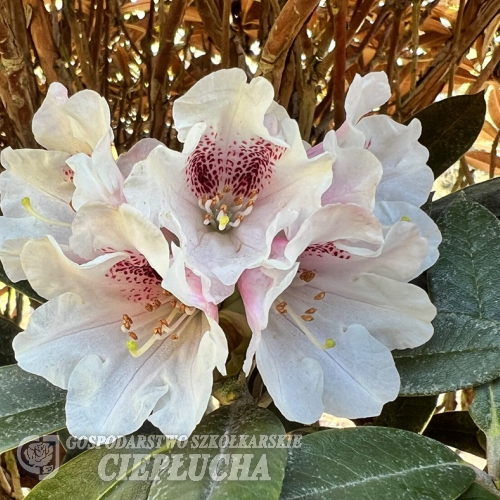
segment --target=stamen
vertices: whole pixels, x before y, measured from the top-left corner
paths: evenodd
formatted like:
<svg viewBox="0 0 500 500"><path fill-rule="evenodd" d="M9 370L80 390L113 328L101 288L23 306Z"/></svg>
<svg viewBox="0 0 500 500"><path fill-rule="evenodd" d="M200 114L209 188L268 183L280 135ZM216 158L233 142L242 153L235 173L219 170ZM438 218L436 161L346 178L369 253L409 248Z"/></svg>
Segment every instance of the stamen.
<svg viewBox="0 0 500 500"><path fill-rule="evenodd" d="M229 185L225 185L223 189L223 192L226 193L230 192L231 191L231 187Z"/></svg>
<svg viewBox="0 0 500 500"><path fill-rule="evenodd" d="M137 342L134 340L129 340L127 343L127 347L132 355L133 357L139 357L143 355L155 342L161 338L161 334L159 335L155 333L148 340L143 346L139 348Z"/></svg>
<svg viewBox="0 0 500 500"><path fill-rule="evenodd" d="M71 224L52 220L47 218L36 212L33 208L29 197L25 197L20 201L25 208L31 215L45 223L62 227L71 228L72 226Z"/></svg>
<svg viewBox="0 0 500 500"><path fill-rule="evenodd" d="M299 277L302 280L308 283L310 282L314 279L315 275L315 274L313 271L307 270L301 273Z"/></svg>
<svg viewBox="0 0 500 500"><path fill-rule="evenodd" d="M239 196L240 197L235 198L234 203L235 206L240 206L242 205L244 200L243 201L243 197Z"/></svg>
<svg viewBox="0 0 500 500"><path fill-rule="evenodd" d="M318 341L314 335L303 322L301 317L300 317L288 306L287 312L294 321L296 325L309 339L315 346L323 350L328 350L336 345L334 340L330 338L327 339L323 345ZM276 299L281 301L279 305L283 303L281 296ZM304 320L307 321L312 321L310 320Z"/></svg>

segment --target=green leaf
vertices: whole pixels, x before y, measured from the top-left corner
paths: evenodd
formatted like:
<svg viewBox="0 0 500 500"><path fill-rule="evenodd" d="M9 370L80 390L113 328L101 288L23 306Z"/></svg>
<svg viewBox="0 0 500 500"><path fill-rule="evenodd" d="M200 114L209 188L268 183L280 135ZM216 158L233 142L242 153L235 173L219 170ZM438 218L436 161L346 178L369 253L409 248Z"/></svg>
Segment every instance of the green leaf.
<svg viewBox="0 0 500 500"><path fill-rule="evenodd" d="M399 397L395 400L384 405L381 414L373 420L374 425L388 427L392 427L420 433L424 430L431 418L436 408L438 396L429 396L425 397Z"/></svg>
<svg viewBox="0 0 500 500"><path fill-rule="evenodd" d="M160 466L167 450L165 441L162 446L145 449L144 447L130 446L114 448L101 447L86 451L66 463L36 486L27 497L28 500L66 499L77 500L99 500L104 498L108 500L146 500L152 483L148 478L157 474L154 468ZM132 438L135 445L137 436L126 436L127 442ZM140 479L144 474L149 475L147 480Z"/></svg>
<svg viewBox="0 0 500 500"><path fill-rule="evenodd" d="M188 500L221 499L278 499L284 475L287 458L287 449L282 447L258 448L233 447L230 442L227 447L205 448L198 447L199 441L192 437L184 448L175 447L172 451L172 455L202 454L198 466L200 471L204 459L211 465L213 457L220 454L231 454L231 461L220 461L217 470L220 480L215 480L206 472L200 480L193 481L191 474L187 474L186 480L178 481L171 480L169 468L160 473L158 481L153 483L148 500L157 500L168 498ZM254 406L230 405L208 415L195 430L194 435L206 435L222 437L225 433L229 437L241 435L248 436L246 443L250 444L253 436L259 443L263 436L284 436L284 429L277 417L267 410ZM178 469L177 478L187 472L191 464L190 460L185 460L184 465ZM247 470L238 472L235 466L247 464ZM253 477L253 480L243 479Z"/></svg>
<svg viewBox="0 0 500 500"><path fill-rule="evenodd" d="M7 450L17 447L22 440L30 436L39 436L51 433L64 427L65 423L64 403L66 392L52 385L44 379L36 375L25 372L16 365L0 367L0 412L0 453Z"/></svg>
<svg viewBox="0 0 500 500"><path fill-rule="evenodd" d="M395 361L401 377L401 395L411 396L436 394L478 385L500 377L500 311L498 295L500 288L500 223L494 215L477 203L458 200L452 204L438 221L443 237L438 261L428 272L429 290L439 313L434 321L435 333L429 342L418 348L394 351Z"/></svg>
<svg viewBox="0 0 500 500"><path fill-rule="evenodd" d="M0 282L1 282L10 287L15 289L20 292L32 299L42 303L46 302L46 300L37 294L32 288L28 281L25 280L17 282L12 282L7 276L3 267L2 263L0 261Z"/></svg>
<svg viewBox="0 0 500 500"><path fill-rule="evenodd" d="M457 499L459 500L498 500L500 495L496 495L474 482L471 487L464 493Z"/></svg>
<svg viewBox="0 0 500 500"><path fill-rule="evenodd" d="M471 485L475 478L474 472L460 461L459 457L443 445L420 435L403 430L374 427L359 427L349 429L322 431L303 437L301 448L291 450L282 491L281 500L301 499L306 500L320 499L353 500L393 499L402 500L455 499Z"/></svg>
<svg viewBox="0 0 500 500"><path fill-rule="evenodd" d="M5 318L0 316L0 366L4 366L14 364L16 363L14 352L12 347L12 343L14 338L21 330L19 326L13 322Z"/></svg>
<svg viewBox="0 0 500 500"><path fill-rule="evenodd" d="M478 426L486 434L487 450L488 471L496 480L500 479L500 380L497 379L489 383L476 388L474 400L469 409L470 414Z"/></svg>
<svg viewBox="0 0 500 500"><path fill-rule="evenodd" d="M430 214L434 220L438 219L441 214L456 200L463 197L468 201L474 201L479 203L492 212L495 216L500 217L500 178L496 178L487 181L478 183L474 185L466 187L465 189L455 192L443 197L436 201L432 202Z"/></svg>
<svg viewBox="0 0 500 500"><path fill-rule="evenodd" d="M472 95L466 95L451 97L434 103L416 114L412 118L418 118L422 124L422 134L418 141L428 148L430 155L428 163L437 178L470 149L483 127L486 111L486 105L483 92Z"/></svg>
<svg viewBox="0 0 500 500"><path fill-rule="evenodd" d="M467 411L450 411L437 414L432 418L425 430L424 435L447 445L483 458L485 458L485 452L478 439L481 432Z"/></svg>

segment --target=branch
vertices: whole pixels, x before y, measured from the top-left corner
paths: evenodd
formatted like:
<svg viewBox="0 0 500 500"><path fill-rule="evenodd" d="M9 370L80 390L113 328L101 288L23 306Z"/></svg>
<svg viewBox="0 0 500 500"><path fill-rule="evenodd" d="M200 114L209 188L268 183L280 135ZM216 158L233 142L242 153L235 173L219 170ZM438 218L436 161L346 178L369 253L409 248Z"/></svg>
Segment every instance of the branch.
<svg viewBox="0 0 500 500"><path fill-rule="evenodd" d="M167 15L163 15L160 30L160 45L158 54L153 61L153 72L151 82L151 86L150 109L152 113L152 137L160 139L165 126L165 111L163 107L163 103L167 93L166 89L166 85L168 81L168 69L170 65L174 51L174 40L175 34L183 19L186 6L188 0L172 0ZM163 8L162 2L159 8Z"/></svg>
<svg viewBox="0 0 500 500"><path fill-rule="evenodd" d="M339 128L345 120L345 83L346 61L346 38L347 34L346 27L347 22L348 0L339 0L337 7L337 12L335 16L335 46L334 51L335 57L333 80L334 78L333 89L334 115L335 130Z"/></svg>
<svg viewBox="0 0 500 500"><path fill-rule="evenodd" d="M3 102L10 120L17 136L18 141L22 147L37 148L30 126L35 111L38 106L39 96L35 77L32 70L27 36L25 28L25 17L22 2L12 0L8 2L4 1L0 4L0 97Z"/></svg>
<svg viewBox="0 0 500 500"><path fill-rule="evenodd" d="M292 45L304 24L317 7L319 0L288 0L279 15L271 29L269 37L263 49L257 74L267 78L272 84L277 96L279 90L287 56Z"/></svg>

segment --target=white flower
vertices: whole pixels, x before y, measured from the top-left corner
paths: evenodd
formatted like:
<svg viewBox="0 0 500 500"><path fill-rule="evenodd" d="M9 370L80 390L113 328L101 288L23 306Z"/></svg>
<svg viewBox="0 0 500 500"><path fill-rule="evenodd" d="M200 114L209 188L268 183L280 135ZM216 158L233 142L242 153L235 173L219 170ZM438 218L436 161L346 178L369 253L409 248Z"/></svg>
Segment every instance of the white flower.
<svg viewBox="0 0 500 500"><path fill-rule="evenodd" d="M175 101L173 113L179 140L185 141L183 154L159 147L144 161L135 166L125 185L125 193L128 200L156 224L169 230L178 238L188 266L201 277L206 297L217 303L231 294L238 279L245 269L257 267L268 257L274 237L284 229L289 234L295 232L301 221L320 207L322 194L331 183L331 155L324 155L312 160L308 159L296 123L288 117L284 109L273 102L273 88L267 80L258 77L247 85L245 72L238 69L216 71L199 81L182 97Z"/></svg>
<svg viewBox="0 0 500 500"><path fill-rule="evenodd" d="M105 100L93 91L84 90L68 98L66 88L54 82L49 88L46 98L34 117L32 126L35 137L39 144L48 149L27 149L15 150L8 148L2 151L1 161L6 170L0 176L1 208L4 216L0 218L0 257L8 276L14 281L25 279L25 275L20 265L19 255L24 244L28 239L50 235L67 250L70 228L76 210L86 202L102 200L117 206L124 201L122 186L126 175L130 172L131 164L145 158L160 142L152 140L141 141L115 162L111 149L112 137L109 108Z"/></svg>
<svg viewBox="0 0 500 500"><path fill-rule="evenodd" d="M435 262L441 237L435 223L418 207L427 200L432 183L432 173L426 163L428 151L417 142L421 126L416 120L407 127L395 123L386 116L361 117L374 107L383 103L390 94L386 77L377 73L363 78L356 77L346 99L347 122L337 131L328 133L323 143L308 150L309 157L321 157L327 150L337 158L333 165L333 182L322 198L324 206L308 218L292 239L281 235L275 239L270 257L260 268L245 271L238 283L253 335L244 368L248 373L254 353L259 371L276 405L288 419L308 423L316 421L324 410L339 417L356 418L377 415L384 404L398 396L399 378L390 350L417 346L427 341L433 333L431 321L437 312L424 291L408 283Z"/></svg>
<svg viewBox="0 0 500 500"><path fill-rule="evenodd" d="M35 311L26 330L15 338L14 347L19 365L26 370L44 377L54 384L68 390L66 409L68 430L74 435L122 436L137 430L147 418L165 433L189 435L206 410L212 387L212 373L215 367L224 375L227 350L225 335L217 324L218 315L216 306L208 303L202 296L200 279L185 269L181 253L173 246L176 257L169 262L169 245L161 231L129 205L124 204L116 208L102 203L89 203L79 211L74 222L71 243L72 249L88 262L79 265L67 258L51 236L25 243L20 259L32 287L49 301Z"/></svg>

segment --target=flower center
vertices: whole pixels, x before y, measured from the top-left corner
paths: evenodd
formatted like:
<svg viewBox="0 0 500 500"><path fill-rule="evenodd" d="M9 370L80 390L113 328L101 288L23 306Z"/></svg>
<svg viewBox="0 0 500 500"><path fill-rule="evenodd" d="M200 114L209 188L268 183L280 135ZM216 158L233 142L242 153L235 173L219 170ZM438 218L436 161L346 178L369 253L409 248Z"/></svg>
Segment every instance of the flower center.
<svg viewBox="0 0 500 500"><path fill-rule="evenodd" d="M258 195L258 189L253 189L248 197L238 196L234 196L231 186L225 185L222 191L218 191L214 197L210 198L205 195L198 199L198 203L201 209L205 211L204 222L205 225L214 227L220 231L223 231L232 227L237 227L243 222L244 218L252 212L255 201Z"/></svg>
<svg viewBox="0 0 500 500"><path fill-rule="evenodd" d="M300 316L280 297L278 297L275 305L276 309L279 313L284 315L288 314L295 324L307 337L316 347L323 350L327 350L335 347L336 343L332 338L328 338L324 343L321 343L306 325L305 322L310 322L314 320L314 313L318 310L315 308L309 308ZM324 292L320 292L323 294L319 299L319 294L315 296L315 300L321 300L324 296Z"/></svg>
<svg viewBox="0 0 500 500"><path fill-rule="evenodd" d="M154 323L155 326L148 333L152 333L140 347L138 342L139 336L131 329L134 322L132 318L127 314L123 314L123 323L121 328L124 333L128 333L130 338L127 343L127 347L133 357L139 357L148 351L157 341L168 339L176 341L185 330L199 311L194 307L189 307L174 298L170 292L163 290L163 294L168 298L163 304L158 298L145 305L146 311L150 313L160 308L166 312L169 311ZM148 336L143 332L142 337Z"/></svg>

